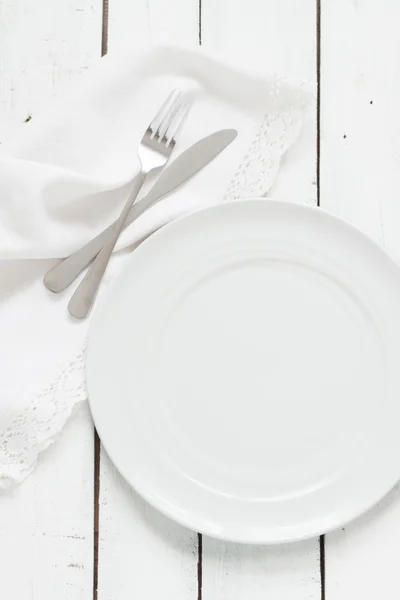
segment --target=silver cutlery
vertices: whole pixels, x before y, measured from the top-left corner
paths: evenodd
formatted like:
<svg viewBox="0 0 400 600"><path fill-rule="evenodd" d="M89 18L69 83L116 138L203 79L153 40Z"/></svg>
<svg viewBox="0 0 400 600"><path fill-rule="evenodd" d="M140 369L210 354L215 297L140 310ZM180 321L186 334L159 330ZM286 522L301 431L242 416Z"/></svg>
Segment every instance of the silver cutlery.
<svg viewBox="0 0 400 600"><path fill-rule="evenodd" d="M138 153L141 169L136 179L135 188L129 196L120 215L111 229L103 246L86 275L74 293L68 305L68 311L75 318L82 319L86 317L90 311L113 250L127 218L130 210L148 173L154 169L164 166L168 160L176 144L176 136L186 117L190 104L186 96L179 93L172 92L145 131L138 149Z"/></svg>
<svg viewBox="0 0 400 600"><path fill-rule="evenodd" d="M162 173L147 195L132 207L124 225L124 229L150 207L184 183L207 165L237 137L237 131L233 129L225 129L213 133L196 142L175 159ZM98 254L114 224L112 224L84 246L63 260L45 274L44 281L45 286L51 291L57 293L65 290Z"/></svg>

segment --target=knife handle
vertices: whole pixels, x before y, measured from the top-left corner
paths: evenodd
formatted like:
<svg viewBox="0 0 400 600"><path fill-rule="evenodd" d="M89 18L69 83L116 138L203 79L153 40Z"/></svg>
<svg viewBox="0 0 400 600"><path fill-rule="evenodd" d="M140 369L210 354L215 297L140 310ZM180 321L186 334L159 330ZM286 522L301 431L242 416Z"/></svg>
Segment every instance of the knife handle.
<svg viewBox="0 0 400 600"><path fill-rule="evenodd" d="M134 190L129 196L114 227L101 250L83 279L78 286L71 298L68 305L68 311L75 319L85 319L88 315L93 305L116 243L124 227L127 217L139 191L136 186ZM142 186L148 172L142 171L138 177Z"/></svg>
<svg viewBox="0 0 400 600"><path fill-rule="evenodd" d="M74 252L47 272L44 278L44 284L52 292L57 293L65 290L90 263L98 255L116 223L115 221L90 241L78 250ZM161 199L161 195L158 199L151 191L147 195L131 208L124 226L124 230L129 225L152 205L156 200Z"/></svg>

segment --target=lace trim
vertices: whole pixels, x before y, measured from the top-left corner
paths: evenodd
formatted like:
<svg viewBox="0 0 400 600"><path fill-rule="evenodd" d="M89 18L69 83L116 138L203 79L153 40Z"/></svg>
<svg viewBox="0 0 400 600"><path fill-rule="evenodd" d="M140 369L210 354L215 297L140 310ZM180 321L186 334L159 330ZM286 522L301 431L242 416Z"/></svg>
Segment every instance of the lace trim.
<svg viewBox="0 0 400 600"><path fill-rule="evenodd" d="M29 398L23 411L17 415L4 413L0 414L0 420L2 427L0 434L0 488L5 489L26 478L34 469L39 454L52 444L59 435L68 419L76 412L80 403L87 399L84 371L85 365L83 351L76 358L58 366L57 374L49 385L44 388L35 396Z"/></svg>
<svg viewBox="0 0 400 600"><path fill-rule="evenodd" d="M281 158L298 136L302 125L303 115L303 110L288 110L287 112L276 114L267 114L258 129L251 145L242 162L237 170L223 199L225 201L254 197L260 197L266 194L271 186L279 168Z"/></svg>

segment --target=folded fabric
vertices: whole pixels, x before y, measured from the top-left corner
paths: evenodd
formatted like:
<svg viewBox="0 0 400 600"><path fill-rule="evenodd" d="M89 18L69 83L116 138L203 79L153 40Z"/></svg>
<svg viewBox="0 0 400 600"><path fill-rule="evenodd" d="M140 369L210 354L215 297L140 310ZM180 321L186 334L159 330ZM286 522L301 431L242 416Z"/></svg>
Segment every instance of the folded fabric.
<svg viewBox="0 0 400 600"><path fill-rule="evenodd" d="M84 349L88 323L74 323L66 314L66 300L70 291L53 297L42 285L43 274L54 262L47 260L65 256L85 243L118 216L138 169L137 146L144 129L165 97L175 88L192 92L193 106L176 148L176 155L203 136L222 128L236 128L239 134L235 142L200 173L176 192L150 209L129 227L121 237L117 250L131 246L176 217L212 203L264 195L269 189L279 167L281 157L298 135L309 100L308 89L266 74L242 72L198 50L152 46L130 49L105 57L57 104L24 126L2 145L0 155L0 381L0 487L12 486L32 471L39 453L55 439L77 404L86 398L84 375ZM125 260L126 253L118 252L113 259L105 279L105 284Z"/></svg>

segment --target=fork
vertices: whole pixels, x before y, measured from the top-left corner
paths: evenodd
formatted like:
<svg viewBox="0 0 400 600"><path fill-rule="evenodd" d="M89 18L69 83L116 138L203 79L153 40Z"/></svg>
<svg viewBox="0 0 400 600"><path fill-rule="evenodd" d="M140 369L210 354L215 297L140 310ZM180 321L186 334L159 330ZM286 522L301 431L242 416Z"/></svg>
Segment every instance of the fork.
<svg viewBox="0 0 400 600"><path fill-rule="evenodd" d="M101 281L116 243L125 223L130 210L149 172L166 164L176 144L177 135L181 128L190 107L190 103L186 95L173 91L162 106L147 128L139 145L138 152L141 169L136 179L135 186L121 212L101 250L87 273L71 298L68 307L69 314L78 319L84 319L89 313L96 297Z"/></svg>

